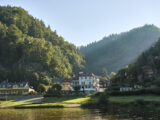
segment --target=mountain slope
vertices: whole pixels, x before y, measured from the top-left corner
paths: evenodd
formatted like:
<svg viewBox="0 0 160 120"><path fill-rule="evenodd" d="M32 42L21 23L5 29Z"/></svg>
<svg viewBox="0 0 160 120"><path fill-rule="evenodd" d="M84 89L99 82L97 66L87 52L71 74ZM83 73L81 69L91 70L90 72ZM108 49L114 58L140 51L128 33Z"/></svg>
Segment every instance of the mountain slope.
<svg viewBox="0 0 160 120"><path fill-rule="evenodd" d="M105 68L110 72L114 71L115 72L119 69L123 67L128 64L132 63L141 53L149 48L160 36L160 29L153 25L145 25L145 26L133 29L127 32L126 32L119 34L111 35L108 37L106 37L101 40L97 42L92 43L84 47L85 46L80 47L80 49L81 53L85 56L87 69L97 74L101 74L102 69Z"/></svg>
<svg viewBox="0 0 160 120"><path fill-rule="evenodd" d="M134 84L140 85L144 87L151 87L153 85L160 87L160 38L159 40L155 42L155 43L152 47L140 55L137 60L133 63L129 65L125 68L122 69L118 71L117 75L112 79L113 83L120 86L131 86L136 85Z"/></svg>
<svg viewBox="0 0 160 120"><path fill-rule="evenodd" d="M3 7L1 5L0 10L0 81L6 80L13 81L28 81L34 86L36 86L35 83L44 82L46 77L68 77L78 71L84 68L84 60L78 49L74 45L67 42L60 36L58 36L56 32L51 31L50 27L46 27L44 23L28 14L24 9L17 7L9 7L11 6Z"/></svg>

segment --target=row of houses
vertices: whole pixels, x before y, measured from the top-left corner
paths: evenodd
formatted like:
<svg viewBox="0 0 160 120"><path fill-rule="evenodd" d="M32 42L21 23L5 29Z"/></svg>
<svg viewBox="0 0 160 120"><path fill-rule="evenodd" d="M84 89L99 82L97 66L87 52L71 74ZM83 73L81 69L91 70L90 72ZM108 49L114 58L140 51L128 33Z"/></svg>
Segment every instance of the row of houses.
<svg viewBox="0 0 160 120"><path fill-rule="evenodd" d="M56 83L57 83L61 84L62 88L62 91L74 91L74 88L77 86L81 87L80 88L80 90L79 91L87 93L85 94L92 93L104 91L105 87L111 82L107 81L105 82L101 82L103 81L101 80L92 73L89 73L79 72L79 74L75 76L74 75L72 79L64 79L66 78L60 79L55 79L51 82ZM107 85L105 85L106 83Z"/></svg>
<svg viewBox="0 0 160 120"><path fill-rule="evenodd" d="M89 73L79 72L79 74L69 79L67 78L60 78L54 79L53 78L52 83L55 84L57 83L61 85L63 93L64 92L70 92L75 90L73 89L77 86L81 87L80 88L80 90L78 91L85 92L87 95L88 93L103 92L104 90L110 83L109 81L103 81L101 80L92 73ZM34 89L29 86L28 82L22 82L14 83L12 82L4 81L0 83L0 95L5 94L12 94L10 95L19 94L25 95L36 92L34 90Z"/></svg>

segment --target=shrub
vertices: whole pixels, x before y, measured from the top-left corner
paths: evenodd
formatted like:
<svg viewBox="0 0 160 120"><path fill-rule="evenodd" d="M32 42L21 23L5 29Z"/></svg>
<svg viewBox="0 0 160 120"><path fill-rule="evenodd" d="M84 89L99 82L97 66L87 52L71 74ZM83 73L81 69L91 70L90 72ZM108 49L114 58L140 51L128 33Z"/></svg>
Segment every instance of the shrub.
<svg viewBox="0 0 160 120"><path fill-rule="evenodd" d="M126 96L133 95L144 95L151 94L156 95L160 95L160 88L152 88L148 89L143 89L128 91L111 91L110 90L109 95L116 96L123 96L128 95Z"/></svg>
<svg viewBox="0 0 160 120"><path fill-rule="evenodd" d="M98 100L98 103L101 104L105 105L108 104L108 99L109 97L107 93L105 92L103 93L101 93Z"/></svg>
<svg viewBox="0 0 160 120"><path fill-rule="evenodd" d="M37 90L39 93L45 93L46 91L46 86L43 84L39 84Z"/></svg>
<svg viewBox="0 0 160 120"><path fill-rule="evenodd" d="M60 84L55 84L50 88L49 88L47 92L44 96L45 97L60 97L61 95L61 90L62 88Z"/></svg>
<svg viewBox="0 0 160 120"><path fill-rule="evenodd" d="M136 104L141 105L145 105L145 103L144 99L136 99L135 102Z"/></svg>

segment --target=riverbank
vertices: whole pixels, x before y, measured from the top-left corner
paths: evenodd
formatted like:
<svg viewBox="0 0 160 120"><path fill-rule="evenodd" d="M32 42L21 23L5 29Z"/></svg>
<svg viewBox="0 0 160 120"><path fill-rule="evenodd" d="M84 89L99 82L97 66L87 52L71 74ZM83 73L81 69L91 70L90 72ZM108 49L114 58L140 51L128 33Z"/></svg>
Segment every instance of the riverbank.
<svg viewBox="0 0 160 120"><path fill-rule="evenodd" d="M62 97L56 98L50 97L41 99L39 102L34 102L33 100L37 99L36 98L27 100L26 99L21 101L19 100L18 100L0 101L1 102L0 107L1 108L15 108L19 109L30 108L77 108L81 106L81 104L85 103L86 102L90 99L92 98L89 96L64 96Z"/></svg>
<svg viewBox="0 0 160 120"><path fill-rule="evenodd" d="M105 105L103 104L113 104L111 103L118 104L131 104L138 101L147 102L151 102L149 103L153 102L160 103L160 96L148 95L145 95L141 96L110 96L109 99L108 97L106 102L104 101L102 101L106 103L101 103L100 104L100 99L99 101L100 97L98 96L94 96L90 98L90 100L83 104L82 103L82 107L87 107L91 108L98 107L105 107ZM105 95L103 98L102 96L102 99L105 99Z"/></svg>
<svg viewBox="0 0 160 120"><path fill-rule="evenodd" d="M107 113L105 114L112 115L117 115L122 117L131 118L129 117L136 118L140 118L140 120L143 116L144 120L147 120L151 118L156 120L160 119L160 114L159 116L160 110L160 96L155 96L149 95L151 96L113 96L109 97L107 101L100 102L99 98L98 97L94 97L89 101L81 105L82 108L96 109L100 109L103 113L103 111ZM102 98L105 99L105 98L106 97Z"/></svg>
<svg viewBox="0 0 160 120"><path fill-rule="evenodd" d="M160 96L122 96L110 96L105 102L105 97L102 98L104 98L103 101L100 102L99 100L99 96L89 95L91 96L65 96L57 98L53 97L43 98L38 98L40 100L37 102L33 101L37 99L37 98L33 98L28 100L18 100L0 101L0 108L15 108L19 109L30 108L76 108L80 107L87 108L104 108L104 109L109 107L110 109L111 107L115 108L114 105L120 106L121 108L121 105L125 105L129 106L134 104L132 103L141 103L145 105L146 104L158 104L159 106L160 100Z"/></svg>

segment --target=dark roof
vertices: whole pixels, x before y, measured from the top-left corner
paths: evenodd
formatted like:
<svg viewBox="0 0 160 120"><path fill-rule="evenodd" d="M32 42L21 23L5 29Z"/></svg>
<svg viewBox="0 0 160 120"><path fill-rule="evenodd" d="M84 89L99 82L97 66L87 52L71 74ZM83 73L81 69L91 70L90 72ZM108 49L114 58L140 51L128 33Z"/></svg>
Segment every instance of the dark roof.
<svg viewBox="0 0 160 120"><path fill-rule="evenodd" d="M67 78L56 78L58 79L53 79L52 82L55 83L59 82L60 83L65 79ZM68 82L72 82L72 79L70 78L66 80L70 81Z"/></svg>
<svg viewBox="0 0 160 120"><path fill-rule="evenodd" d="M83 77L88 76L94 76L94 74L92 73L84 73L82 72L78 74L78 77L83 76L81 77L85 76Z"/></svg>
<svg viewBox="0 0 160 120"><path fill-rule="evenodd" d="M8 82L7 80L2 82L1 81L0 86L5 86L5 88L10 88L14 85L16 85L24 87L28 82Z"/></svg>

